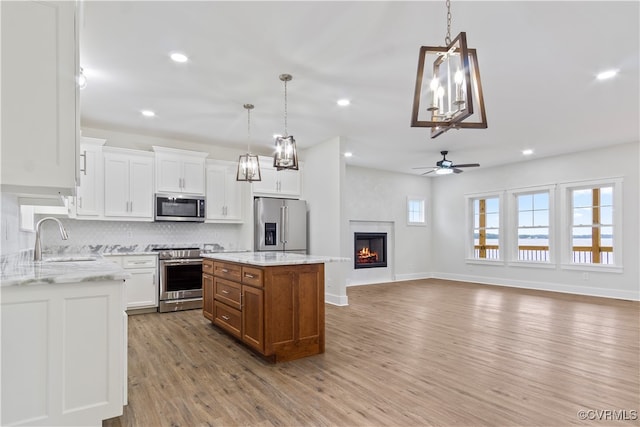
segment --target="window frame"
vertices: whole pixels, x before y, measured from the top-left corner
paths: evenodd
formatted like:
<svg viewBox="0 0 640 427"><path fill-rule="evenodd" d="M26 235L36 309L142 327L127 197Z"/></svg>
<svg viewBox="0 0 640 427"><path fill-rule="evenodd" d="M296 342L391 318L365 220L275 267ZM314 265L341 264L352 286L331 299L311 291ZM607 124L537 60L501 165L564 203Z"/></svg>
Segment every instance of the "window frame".
<svg viewBox="0 0 640 427"><path fill-rule="evenodd" d="M527 187L512 189L508 191L507 215L509 219L508 236L508 265L513 266L517 266L541 268L556 268L557 264L557 260L556 217L556 206L555 208L556 195L555 190L557 185L546 185L542 186ZM528 261L519 259L519 221L518 196L543 193L547 192L549 196L548 241L548 261Z"/></svg>
<svg viewBox="0 0 640 427"><path fill-rule="evenodd" d="M623 206L623 177L612 178L566 183L560 185L561 201L561 205L564 210L561 221L561 254L560 265L562 269L569 270L596 271L601 271L623 273L623 246L622 242L623 230L622 214ZM603 187L612 187L612 199L613 211L612 216L614 263L612 264L577 263L573 262L573 241L572 237L574 208L573 207L573 191L585 189L602 188Z"/></svg>
<svg viewBox="0 0 640 427"><path fill-rule="evenodd" d="M465 235L465 245L466 251L465 262L471 264L483 264L504 265L506 261L505 254L505 241L506 243L505 229L504 190L499 191L495 191L480 193L469 194L465 195L466 224ZM498 241L498 253L499 255L497 259L475 258L474 225L474 200L487 199L489 198L498 198L498 222L499 220L498 229L499 236Z"/></svg>
<svg viewBox="0 0 640 427"><path fill-rule="evenodd" d="M427 224L426 204L426 200L424 197L416 196L407 196L406 201L406 210L407 214L406 217L408 226L426 226ZM411 202L416 202L416 201L421 203L422 207L422 221L411 221Z"/></svg>

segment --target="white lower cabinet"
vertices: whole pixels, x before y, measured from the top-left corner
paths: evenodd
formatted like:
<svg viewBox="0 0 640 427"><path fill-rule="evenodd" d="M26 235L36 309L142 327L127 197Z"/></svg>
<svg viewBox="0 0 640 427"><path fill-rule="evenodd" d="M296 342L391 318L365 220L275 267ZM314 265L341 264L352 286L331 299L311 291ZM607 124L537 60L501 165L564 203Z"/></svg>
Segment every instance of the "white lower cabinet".
<svg viewBox="0 0 640 427"><path fill-rule="evenodd" d="M1 333L2 337L1 358L1 425L45 425L74 426L101 425L102 420L122 415L126 396L126 315L124 311L124 285L122 280L91 281L91 282L3 287L1 291Z"/></svg>
<svg viewBox="0 0 640 427"><path fill-rule="evenodd" d="M206 216L207 222L220 222L239 223L244 222L243 212L244 202L247 197L249 184L245 182L240 182L236 180L237 168L237 163L233 162L213 161L207 162L206 173Z"/></svg>
<svg viewBox="0 0 640 427"><path fill-rule="evenodd" d="M115 263L119 264L131 277L125 281L125 300L127 310L153 308L157 308L159 295L157 270L158 258L156 255L122 255L112 256L110 255L105 257Z"/></svg>

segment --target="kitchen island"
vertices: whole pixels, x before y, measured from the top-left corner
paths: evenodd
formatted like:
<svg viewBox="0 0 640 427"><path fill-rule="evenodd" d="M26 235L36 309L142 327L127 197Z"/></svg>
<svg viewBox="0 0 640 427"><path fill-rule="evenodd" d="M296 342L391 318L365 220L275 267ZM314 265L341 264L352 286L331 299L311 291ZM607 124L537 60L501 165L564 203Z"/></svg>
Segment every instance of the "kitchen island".
<svg viewBox="0 0 640 427"><path fill-rule="evenodd" d="M203 316L271 362L287 361L322 353L325 348L324 301L324 262L343 261L342 258L314 256L280 252L244 252L240 253L221 253L203 254Z"/></svg>

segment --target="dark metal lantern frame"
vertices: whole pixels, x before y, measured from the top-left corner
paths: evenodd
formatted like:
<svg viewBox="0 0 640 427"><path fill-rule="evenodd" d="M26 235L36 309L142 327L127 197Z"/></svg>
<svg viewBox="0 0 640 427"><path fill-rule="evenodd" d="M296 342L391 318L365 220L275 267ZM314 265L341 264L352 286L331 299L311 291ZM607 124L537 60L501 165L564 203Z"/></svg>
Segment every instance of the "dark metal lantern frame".
<svg viewBox="0 0 640 427"><path fill-rule="evenodd" d="M487 128L486 114L476 50L467 47L466 32L461 32L447 47L422 46L420 50L413 104L411 127L431 127L431 138L434 138L453 128ZM428 100L423 98L423 94L430 92L423 90L425 63L429 55L435 55L436 59L433 63L433 76L437 79L443 75L440 68L444 61L446 54L458 54L461 62L461 70L464 76L464 101L459 103L462 107L452 113L450 117L443 117L437 113L435 108L426 108L420 103L424 103ZM474 105L478 108L479 122L464 121L474 115ZM431 111L431 120L420 120L420 111ZM445 76L450 79L450 75Z"/></svg>

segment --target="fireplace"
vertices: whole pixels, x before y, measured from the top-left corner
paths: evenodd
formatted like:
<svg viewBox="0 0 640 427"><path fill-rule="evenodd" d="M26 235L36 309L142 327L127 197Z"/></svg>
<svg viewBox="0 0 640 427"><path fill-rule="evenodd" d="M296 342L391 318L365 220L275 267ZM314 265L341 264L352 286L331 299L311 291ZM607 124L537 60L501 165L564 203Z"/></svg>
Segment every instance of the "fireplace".
<svg viewBox="0 0 640 427"><path fill-rule="evenodd" d="M387 233L372 233L354 232L354 269L366 268L387 267Z"/></svg>

